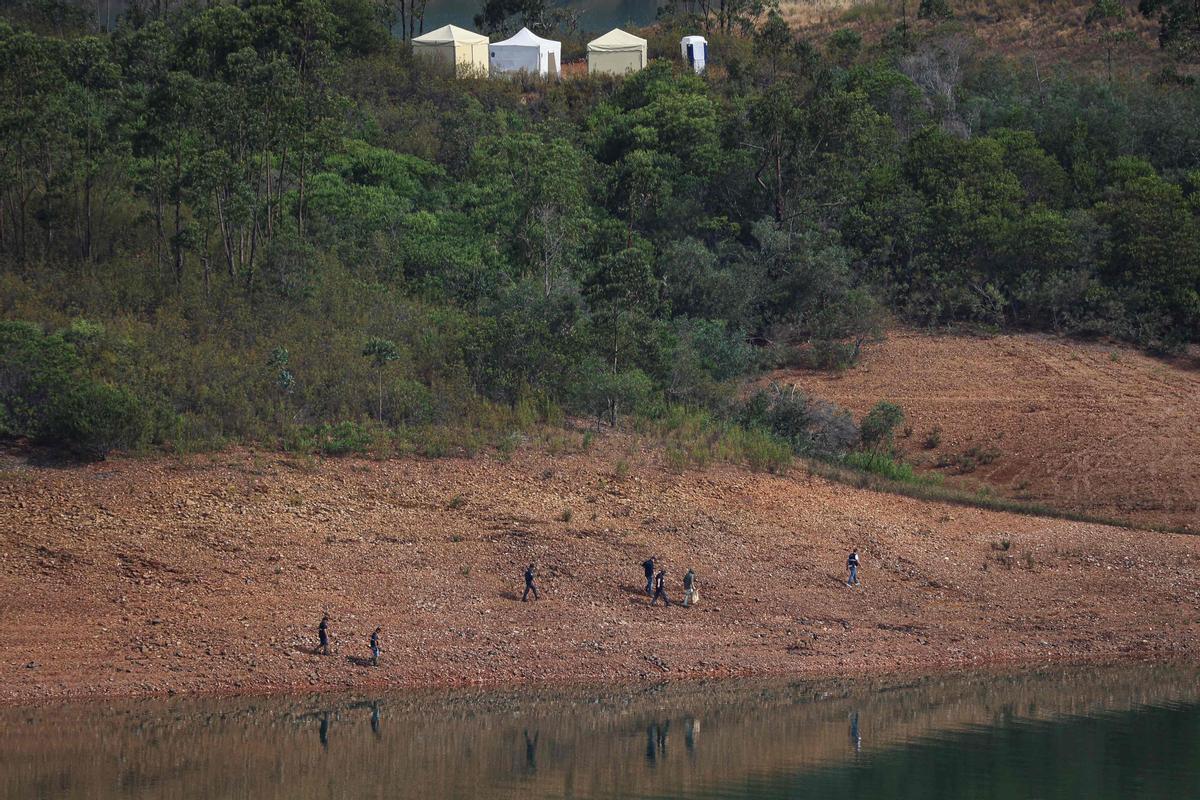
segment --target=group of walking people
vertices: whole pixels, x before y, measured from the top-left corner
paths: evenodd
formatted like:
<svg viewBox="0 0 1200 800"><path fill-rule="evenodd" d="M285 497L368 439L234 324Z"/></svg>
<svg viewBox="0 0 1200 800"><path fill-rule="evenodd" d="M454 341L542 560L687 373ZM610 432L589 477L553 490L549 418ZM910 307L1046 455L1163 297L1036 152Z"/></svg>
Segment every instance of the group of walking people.
<svg viewBox="0 0 1200 800"><path fill-rule="evenodd" d="M666 606L670 606L671 602L666 591L666 569L657 569L657 556L652 556L642 563L646 580L646 594L652 596L651 605L657 605L660 598ZM683 607L689 607L699 601L699 590L694 570L689 568L683 577L683 588L684 592ZM521 598L522 602L527 602L531 592L535 601L541 598L535 580L535 564L531 563L524 569L524 590Z"/></svg>
<svg viewBox="0 0 1200 800"><path fill-rule="evenodd" d="M667 607L672 605L666 590L667 570L659 565L657 556L652 556L641 563L646 581L645 592L652 598L650 605L657 605L660 598ZM700 596L696 573L689 567L683 578L683 600L682 605L686 608L696 604ZM523 572L524 588L521 600L527 602L531 592L535 601L541 598L536 582L535 564L530 562ZM324 613L318 627L319 644L316 653L330 655L329 615ZM847 558L848 579L845 584L849 587L861 585L858 575L860 559L856 548ZM370 636L371 666L378 666L381 653L381 627L376 627Z"/></svg>
<svg viewBox="0 0 1200 800"><path fill-rule="evenodd" d="M650 556L642 565L646 581L646 593L652 597L651 605L656 605L660 597L666 606L670 606L671 602L666 592L666 579L667 573L665 568L658 568L658 556ZM686 609L699 601L699 590L695 573L693 569L689 568L683 577L683 588L684 592L683 605Z"/></svg>

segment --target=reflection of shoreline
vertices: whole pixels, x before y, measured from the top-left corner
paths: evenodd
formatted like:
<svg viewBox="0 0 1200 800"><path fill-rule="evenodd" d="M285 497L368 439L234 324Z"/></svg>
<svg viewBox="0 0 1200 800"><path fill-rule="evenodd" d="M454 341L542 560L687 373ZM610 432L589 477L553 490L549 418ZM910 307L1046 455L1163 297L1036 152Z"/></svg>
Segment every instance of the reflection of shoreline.
<svg viewBox="0 0 1200 800"><path fill-rule="evenodd" d="M683 787L751 775L838 765L854 758L859 746L865 755L911 740L1020 719L1042 720L1198 699L1196 674L1164 668L1051 671L1005 676L979 674L898 682L714 683L618 689L608 692L554 691L525 696L518 693L455 692L390 695L371 699L348 696L165 702L155 701L33 709L0 709L0 724L22 735L9 738L0 757L0 796L37 796L37 788L67 773L76 792L62 797L123 797L116 789L131 777L164 790L154 796L181 797L240 795L291 797L320 796L331 780L352 788L368 772L375 785L401 797L472 796L479 782L509 777L490 797L561 795L569 781L574 795L637 793L663 785Z"/></svg>

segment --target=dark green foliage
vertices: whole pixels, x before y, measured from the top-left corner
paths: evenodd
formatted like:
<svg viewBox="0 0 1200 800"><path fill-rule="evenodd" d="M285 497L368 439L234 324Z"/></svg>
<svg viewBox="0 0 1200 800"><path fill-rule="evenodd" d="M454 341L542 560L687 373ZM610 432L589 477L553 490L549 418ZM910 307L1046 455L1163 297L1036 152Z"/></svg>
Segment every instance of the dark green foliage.
<svg viewBox="0 0 1200 800"><path fill-rule="evenodd" d="M953 17L953 12L950 5L949 0L920 0L917 13L918 18L923 19L945 20Z"/></svg>
<svg viewBox="0 0 1200 800"><path fill-rule="evenodd" d="M897 405L887 401L880 401L864 416L860 423L860 435L862 444L864 448L874 451L890 452L894 443L894 430L904 421L904 414L901 408Z"/></svg>
<svg viewBox="0 0 1200 800"><path fill-rule="evenodd" d="M631 413L662 416L672 405L724 414L741 379L768 365L846 368L896 317L915 324L1015 327L1118 337L1168 352L1200 339L1200 106L1195 86L1043 73L977 52L958 38L906 29L896 47L870 47L851 30L814 42L798 41L769 1L704 6L718 69L700 77L665 58L629 78L455 80L431 73L383 33L387 17L365 0L216 0L152 14L131 11L112 34L88 35L49 4L24 3L0 20L0 313L57 331L82 314L105 325L73 324L60 338L79 362L57 372L61 411L5 406L4 431L101 449L157 441L182 450L234 441L282 442L312 451L403 448L434 454L470 452L530 423L570 413L614 424ZM738 412L768 453L782 441L803 452L842 453L856 445L859 431L838 409L778 395ZM676 3L652 36L668 54L698 7ZM544 18L554 7L523 2L488 4L502 27ZM403 8L405 37L425 8L420 0Z"/></svg>
<svg viewBox="0 0 1200 800"><path fill-rule="evenodd" d="M1171 51L1178 59L1191 61L1200 58L1200 5L1193 0L1140 0L1138 8L1143 15L1156 17L1160 23L1159 41L1162 46Z"/></svg>
<svg viewBox="0 0 1200 800"><path fill-rule="evenodd" d="M764 430L790 444L796 453L820 456L834 456L843 454L859 440L859 431L848 412L823 401L809 399L792 387L782 387L774 383L769 389L757 391L735 410L733 420L749 430Z"/></svg>
<svg viewBox="0 0 1200 800"><path fill-rule="evenodd" d="M75 346L69 340L69 333L46 335L35 326L18 322L0 322L0 436L26 437L38 442L68 447L85 455L102 457L113 448L136 448L149 443L153 434L153 416L146 404L125 388L113 386L90 377Z"/></svg>

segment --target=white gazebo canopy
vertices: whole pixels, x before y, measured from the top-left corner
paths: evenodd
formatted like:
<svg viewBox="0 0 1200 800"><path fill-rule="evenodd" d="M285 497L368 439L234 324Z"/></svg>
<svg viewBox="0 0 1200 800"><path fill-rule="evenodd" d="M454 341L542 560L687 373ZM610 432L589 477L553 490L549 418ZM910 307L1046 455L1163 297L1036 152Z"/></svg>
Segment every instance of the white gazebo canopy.
<svg viewBox="0 0 1200 800"><path fill-rule="evenodd" d="M460 74L486 74L488 69L488 37L453 25L447 25L412 39L412 44L414 56L426 59Z"/></svg>
<svg viewBox="0 0 1200 800"><path fill-rule="evenodd" d="M590 73L623 74L640 70L647 65L647 41L620 29L614 29L588 44L588 64Z"/></svg>
<svg viewBox="0 0 1200 800"><path fill-rule="evenodd" d="M524 71L541 75L559 75L561 63L561 42L540 38L527 28L523 28L511 38L490 45L490 65L493 73L508 73Z"/></svg>

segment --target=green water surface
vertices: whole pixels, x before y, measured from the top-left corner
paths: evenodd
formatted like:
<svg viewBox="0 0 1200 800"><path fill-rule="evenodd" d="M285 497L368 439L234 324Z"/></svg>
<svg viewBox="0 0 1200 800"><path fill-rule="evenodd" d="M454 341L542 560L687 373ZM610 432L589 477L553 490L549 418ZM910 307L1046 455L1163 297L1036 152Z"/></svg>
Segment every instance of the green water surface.
<svg viewBox="0 0 1200 800"><path fill-rule="evenodd" d="M632 688L514 692L461 691L440 693L164 701L0 709L0 796L12 798L486 798L925 798L1200 798L1200 686L1197 671L1173 668L1055 670L1008 675L973 674L938 678L778 683L711 683Z"/></svg>

